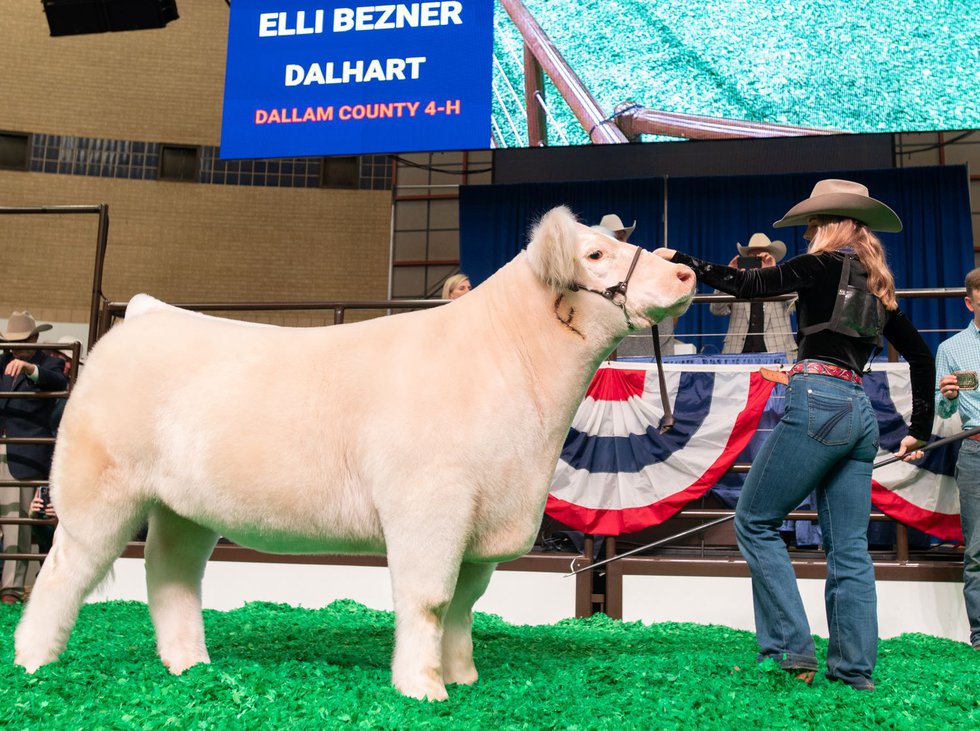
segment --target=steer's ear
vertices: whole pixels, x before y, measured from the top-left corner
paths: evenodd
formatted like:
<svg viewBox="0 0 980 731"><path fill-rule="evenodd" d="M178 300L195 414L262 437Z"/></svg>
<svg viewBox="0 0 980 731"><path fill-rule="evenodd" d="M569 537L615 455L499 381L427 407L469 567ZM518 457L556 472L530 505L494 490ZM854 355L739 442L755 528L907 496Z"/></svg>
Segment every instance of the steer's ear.
<svg viewBox="0 0 980 731"><path fill-rule="evenodd" d="M576 279L576 257L579 226L574 216L567 207L559 206L546 213L534 227L527 250L528 260L535 274L544 282L557 289L570 289Z"/></svg>

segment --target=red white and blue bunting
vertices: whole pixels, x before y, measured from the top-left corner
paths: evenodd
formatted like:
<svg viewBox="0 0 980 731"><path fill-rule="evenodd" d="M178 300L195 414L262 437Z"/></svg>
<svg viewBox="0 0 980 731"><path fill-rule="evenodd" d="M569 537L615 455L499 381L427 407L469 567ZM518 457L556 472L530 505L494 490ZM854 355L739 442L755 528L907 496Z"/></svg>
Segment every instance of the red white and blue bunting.
<svg viewBox="0 0 980 731"><path fill-rule="evenodd" d="M597 372L575 416L558 463L546 507L547 514L576 530L598 535L619 535L659 524L713 487L734 462L749 462L770 429L758 429L761 420L768 426L782 414L783 387L760 378L757 365L664 364L665 376L676 426L663 436L657 428L663 413L655 364L608 363ZM917 465L900 462L875 470L872 491L873 505L889 516L945 540L960 540L958 496L952 475L959 444L930 451ZM865 377L865 388L876 410L881 434L879 459L891 455L906 432L911 403L908 368L901 364L881 364ZM960 424L936 420L937 438L956 432Z"/></svg>

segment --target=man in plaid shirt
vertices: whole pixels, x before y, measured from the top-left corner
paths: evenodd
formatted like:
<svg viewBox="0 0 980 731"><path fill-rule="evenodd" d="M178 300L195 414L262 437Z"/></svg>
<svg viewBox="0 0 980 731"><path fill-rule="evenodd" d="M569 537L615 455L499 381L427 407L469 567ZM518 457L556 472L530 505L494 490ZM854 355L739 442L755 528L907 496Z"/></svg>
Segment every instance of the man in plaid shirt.
<svg viewBox="0 0 980 731"><path fill-rule="evenodd" d="M965 430L980 426L980 393L977 389L977 373L980 368L980 267L969 272L965 281L966 292L965 305L975 316L966 328L940 344L936 356L937 390L937 413L943 418L948 418L958 411ZM961 441L955 473L959 493L961 522L964 539L964 596L970 628L970 640L974 649L980 650L980 434Z"/></svg>

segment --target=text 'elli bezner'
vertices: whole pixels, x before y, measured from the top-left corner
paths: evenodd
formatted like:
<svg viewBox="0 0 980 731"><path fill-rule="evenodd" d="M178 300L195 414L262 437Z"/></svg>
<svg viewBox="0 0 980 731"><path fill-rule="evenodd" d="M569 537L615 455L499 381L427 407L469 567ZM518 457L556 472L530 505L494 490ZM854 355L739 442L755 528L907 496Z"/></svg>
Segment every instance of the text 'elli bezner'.
<svg viewBox="0 0 980 731"><path fill-rule="evenodd" d="M402 4L394 4L337 8L333 9L332 32L363 31L454 25L461 25L462 3L456 0ZM296 11L293 18L289 12L275 12L259 13L258 37L273 37L318 34L324 33L324 9L316 9L309 15L303 10Z"/></svg>

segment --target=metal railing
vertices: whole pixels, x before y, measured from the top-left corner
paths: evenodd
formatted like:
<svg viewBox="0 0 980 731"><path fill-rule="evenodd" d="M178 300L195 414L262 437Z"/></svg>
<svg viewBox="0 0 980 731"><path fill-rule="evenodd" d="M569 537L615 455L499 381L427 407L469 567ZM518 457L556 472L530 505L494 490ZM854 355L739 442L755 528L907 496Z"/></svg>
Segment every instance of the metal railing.
<svg viewBox="0 0 980 731"><path fill-rule="evenodd" d="M594 572L586 572L576 577L576 613L583 617L600 610L614 617L621 616L622 598L622 577L631 573L648 574L748 576L748 571L732 541L730 545L710 544L702 534L699 545L682 547L666 546L648 554L629 557ZM413 300L270 302L214 302L178 303L173 306L201 312L266 312L321 311L331 313L332 324L343 324L348 312L375 311L390 314L397 311L429 308L446 304L443 300ZM910 552L907 528L895 520L896 541L892 551L875 553L875 566L880 578L955 581L963 565L954 556L944 555L941 561L926 561ZM313 563L346 563L349 559L339 556L279 557L236 546L218 545L213 556L217 560L256 561L299 561ZM732 509L705 506L703 498L699 504L687 506L657 529L692 521L704 521L699 528L710 528L709 522L732 515ZM564 571L572 555L538 552L508 563L504 568L540 571ZM820 556L799 552L793 561L799 576L821 577L826 565ZM99 312L97 334L101 337L125 312L126 302L105 302ZM898 298L961 297L966 293L961 287L896 291ZM586 535L582 553L576 560L581 567L592 561L595 543L600 537ZM732 296L720 294L695 295L695 304L739 301ZM42 525L54 525L56 520L30 518L8 518L3 523ZM605 537L606 558L614 556L623 539ZM817 512L798 510L786 517L790 520L816 520ZM5 486L33 486L46 484L44 480L1 482ZM41 560L43 555L8 554L3 557L15 560ZM142 556L142 544L136 541L127 549L126 556ZM893 521L882 513L874 511L868 516L871 521ZM65 392L35 394L37 398L66 397L71 389ZM63 349L66 345L49 343L32 346L38 349ZM737 473L748 472L749 464L735 464L730 470ZM385 565L384 557L376 557L369 560L369 565ZM786 300L793 295L783 295L769 300ZM72 385L78 369L71 371ZM23 440L2 440L14 444ZM0 398L12 395L0 392Z"/></svg>
<svg viewBox="0 0 980 731"><path fill-rule="evenodd" d="M38 206L0 206L0 215L98 215L98 227L96 237L96 247L90 309L89 328L87 347L91 347L97 338L97 323L99 319L99 305L104 299L101 288L108 237L109 218L108 204L92 205L60 205Z"/></svg>
<svg viewBox="0 0 980 731"><path fill-rule="evenodd" d="M632 101L619 103L611 115L606 113L521 0L499 0L524 40L524 87L529 146L535 147L547 145L547 127L544 80L546 74L593 143L599 144L624 143L637 140L643 133L691 139L759 138L846 134L840 130L755 122L655 110Z"/></svg>

